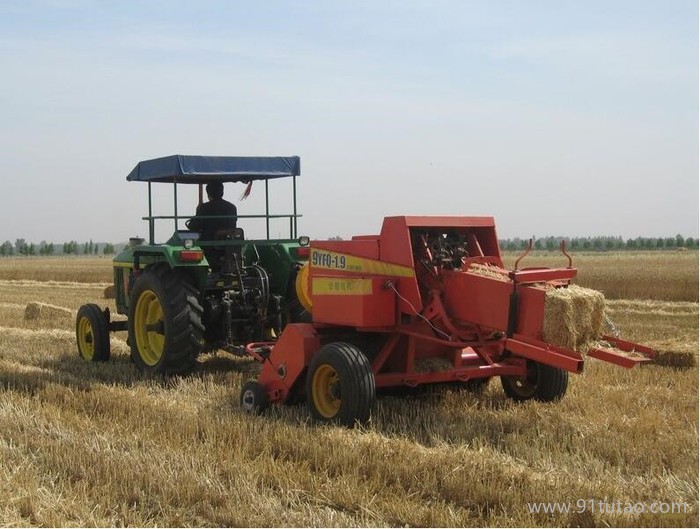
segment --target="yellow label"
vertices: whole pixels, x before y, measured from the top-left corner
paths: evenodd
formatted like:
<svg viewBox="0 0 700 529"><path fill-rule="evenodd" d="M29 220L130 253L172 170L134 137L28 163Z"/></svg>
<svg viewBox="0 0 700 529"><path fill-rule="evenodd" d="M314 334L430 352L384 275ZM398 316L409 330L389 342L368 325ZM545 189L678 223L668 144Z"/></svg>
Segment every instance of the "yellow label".
<svg viewBox="0 0 700 529"><path fill-rule="evenodd" d="M330 278L325 277L321 278L316 277L312 281L312 295L372 295L372 279L349 279L336 277Z"/></svg>
<svg viewBox="0 0 700 529"><path fill-rule="evenodd" d="M312 248L310 258L310 264L312 268L377 275L404 277L413 277L415 274L413 268L409 267L361 257L324 250Z"/></svg>

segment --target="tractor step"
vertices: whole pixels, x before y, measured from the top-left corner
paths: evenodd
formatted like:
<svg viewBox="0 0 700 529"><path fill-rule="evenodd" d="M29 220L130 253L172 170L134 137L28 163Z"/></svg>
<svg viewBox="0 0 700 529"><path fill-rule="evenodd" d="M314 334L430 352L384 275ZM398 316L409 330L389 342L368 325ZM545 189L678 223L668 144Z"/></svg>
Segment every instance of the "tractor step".
<svg viewBox="0 0 700 529"><path fill-rule="evenodd" d="M611 336L606 335L601 338L610 344L610 347L599 347L588 352L588 356L594 358L621 366L627 368L632 368L639 364L653 361L657 357L657 352L648 347Z"/></svg>

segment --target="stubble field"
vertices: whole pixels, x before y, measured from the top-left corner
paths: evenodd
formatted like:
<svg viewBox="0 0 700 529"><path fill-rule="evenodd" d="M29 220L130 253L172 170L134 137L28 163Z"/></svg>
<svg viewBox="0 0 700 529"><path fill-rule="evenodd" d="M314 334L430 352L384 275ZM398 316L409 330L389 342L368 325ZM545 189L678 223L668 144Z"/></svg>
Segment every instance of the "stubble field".
<svg viewBox="0 0 700 529"><path fill-rule="evenodd" d="M237 406L241 383L255 375L256 364L221 354L202 358L196 373L187 377L155 380L138 374L130 361L124 332L112 335L112 360L106 364L87 364L78 358L71 314L24 320L25 305L34 300L76 310L82 303L95 302L114 310L113 300L100 299L112 276L109 259L0 259L0 526L13 526L698 526L698 371L652 365L627 370L589 359L584 374L570 377L569 390L561 403L515 403L506 398L497 380L481 396L462 391L427 393L411 399L381 398L367 428L351 430L312 424L304 406L277 408L263 417L246 417ZM627 338L671 350L698 351L698 252L574 255L581 285L603 290L609 300L608 314ZM621 513L609 508L616 502L652 506L655 502L678 505L678 513ZM528 502L571 502L571 512L532 513ZM562 256L538 254L522 265L565 265Z"/></svg>

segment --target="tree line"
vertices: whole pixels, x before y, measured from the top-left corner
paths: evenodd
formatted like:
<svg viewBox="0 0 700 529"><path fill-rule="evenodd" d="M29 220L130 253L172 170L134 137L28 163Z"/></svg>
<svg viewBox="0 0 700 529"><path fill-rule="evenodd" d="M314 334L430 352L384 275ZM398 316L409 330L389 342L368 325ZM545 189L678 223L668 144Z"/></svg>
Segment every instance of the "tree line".
<svg viewBox="0 0 700 529"><path fill-rule="evenodd" d="M550 236L537 238L533 235L533 249L544 250L558 250L562 240L566 241L566 247L572 251L583 250L597 251L650 250L664 250L684 248L690 250L697 250L699 245L698 238L686 237L678 234L674 237L641 237L625 239L621 237L605 236L583 237L556 237ZM514 238L498 240L502 250L508 250L512 251L526 249L529 243L529 239Z"/></svg>
<svg viewBox="0 0 700 529"><path fill-rule="evenodd" d="M27 242L20 238L15 240L14 244L8 240L4 242L0 245L0 256L11 256L15 255L26 256L33 256L38 255L42 256L61 255L110 255L116 253L115 246L110 243L95 243L91 240L80 244L76 241L63 242L62 246L50 242L42 241L37 244L31 242Z"/></svg>
<svg viewBox="0 0 700 529"><path fill-rule="evenodd" d="M698 238L686 237L678 234L674 237L641 237L626 239L610 236L578 237L533 237L533 248L537 250L558 250L562 239L566 241L567 249L574 251L588 250L593 251L654 250L665 250L683 248L690 250L697 250L699 246ZM96 243L91 240L86 242L80 243L74 240L65 242L61 245L42 241L37 244L32 242L28 243L23 239L16 239L14 244L8 240L0 245L0 256L8 256L19 255L23 256L80 255L111 255L116 253L115 245L108 243ZM505 251L514 251L526 249L530 239L515 238L499 240L500 248ZM332 240L343 240L338 236L330 238Z"/></svg>

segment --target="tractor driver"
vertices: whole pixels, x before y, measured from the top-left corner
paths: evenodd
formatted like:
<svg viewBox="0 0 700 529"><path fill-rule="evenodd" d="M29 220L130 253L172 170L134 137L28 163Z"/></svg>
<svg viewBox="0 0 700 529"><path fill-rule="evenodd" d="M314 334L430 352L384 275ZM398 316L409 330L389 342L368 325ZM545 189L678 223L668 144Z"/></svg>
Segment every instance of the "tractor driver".
<svg viewBox="0 0 700 529"><path fill-rule="evenodd" d="M212 182L206 185L206 190L209 201L198 205L196 209L196 217L191 219L187 223L188 229L200 232L202 240L215 240L217 231L236 228L236 223L237 209L235 205L223 199L224 187L222 182ZM232 216L232 218L196 218L202 216L223 216L225 215Z"/></svg>

